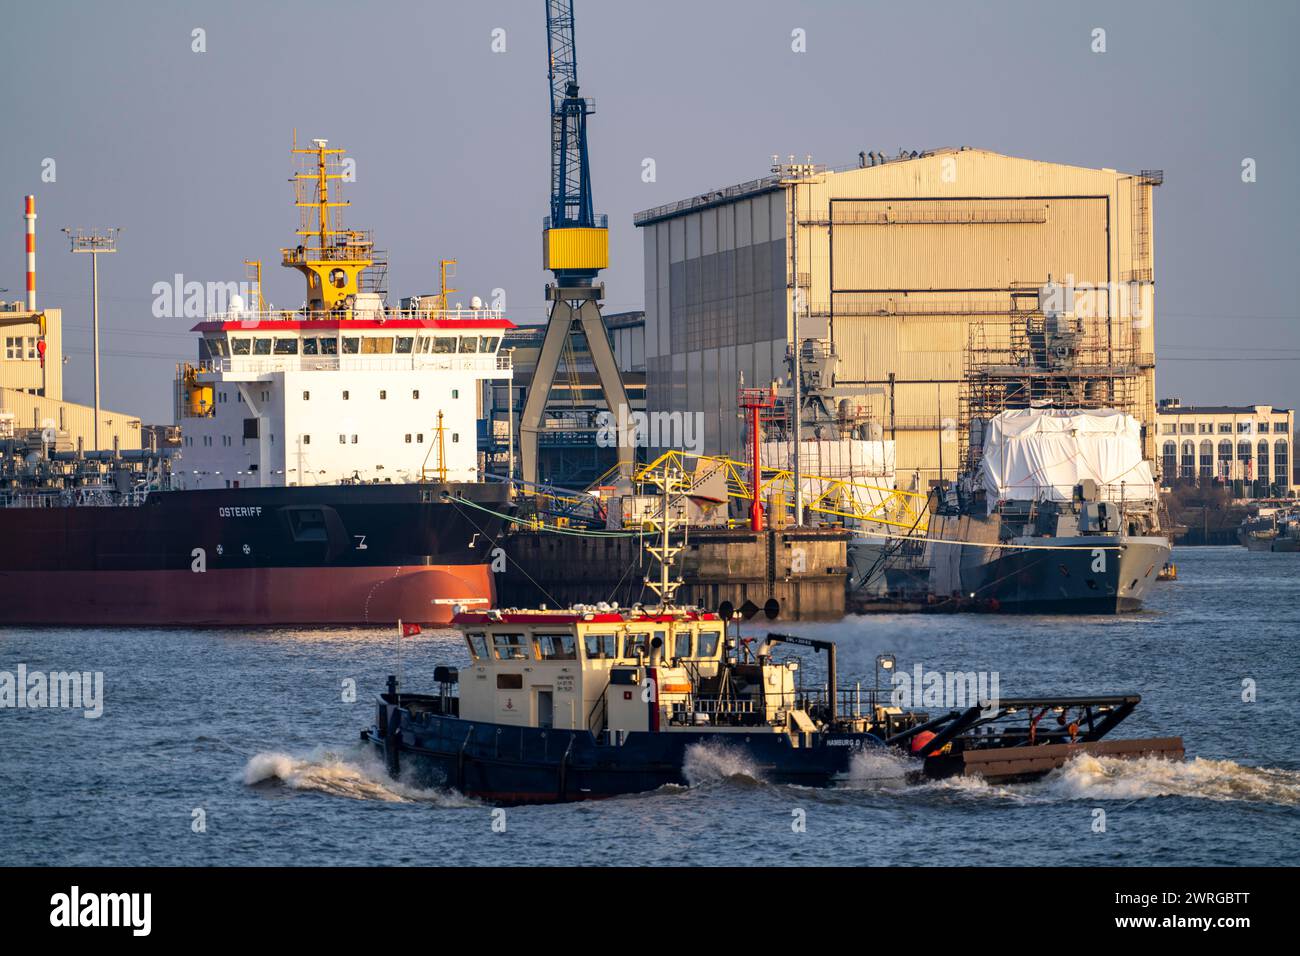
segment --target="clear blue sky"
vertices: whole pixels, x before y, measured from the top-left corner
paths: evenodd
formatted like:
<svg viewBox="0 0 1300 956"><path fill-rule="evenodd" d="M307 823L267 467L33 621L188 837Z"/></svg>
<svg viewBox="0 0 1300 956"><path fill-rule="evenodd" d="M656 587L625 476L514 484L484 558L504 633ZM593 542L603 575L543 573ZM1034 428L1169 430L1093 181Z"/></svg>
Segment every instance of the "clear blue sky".
<svg viewBox="0 0 1300 956"><path fill-rule="evenodd" d="M611 216L613 265L605 274L608 311L642 307L642 241L630 218L636 210L766 174L770 154L807 153L831 166L853 163L859 150L965 145L1084 166L1166 170L1155 200L1158 393L1206 403L1300 403L1300 320L1296 294L1300 135L1296 106L1300 6L1292 2L888 3L776 0L577 0L579 79L598 107L591 128L597 207ZM503 287L515 322L544 319L539 223L547 211L548 125L543 0L449 2L44 2L9 5L0 42L3 85L0 218L0 285L15 299L23 287L21 196L38 194L40 301L65 309L68 397L89 399L89 265L66 251L61 225L122 226L121 251L102 270L105 406L170 422L172 364L194 355L188 320L152 318L152 285L179 273L198 282L239 280L244 257L264 260L269 298L282 307L301 303L302 280L275 263L296 224L288 183L290 131L344 145L358 164L348 224L372 228L389 255L392 297L435 289L438 257L458 257L463 298ZM791 53L793 29L806 30L807 53ZM195 27L206 30L207 53L190 51ZM1245 157L1257 161L1257 182L1240 181ZM1093 28L1106 29L1106 53L1091 51ZM645 157L656 159L657 182L640 180ZM506 53L492 53L492 30L505 29ZM39 179L46 157L56 160L56 183Z"/></svg>

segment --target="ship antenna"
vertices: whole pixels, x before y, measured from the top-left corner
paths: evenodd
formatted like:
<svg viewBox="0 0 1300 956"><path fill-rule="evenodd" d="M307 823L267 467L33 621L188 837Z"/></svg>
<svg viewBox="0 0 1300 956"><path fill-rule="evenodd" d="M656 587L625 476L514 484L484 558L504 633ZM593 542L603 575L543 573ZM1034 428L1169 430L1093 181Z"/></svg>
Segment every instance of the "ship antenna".
<svg viewBox="0 0 1300 956"><path fill-rule="evenodd" d="M648 539L645 548L647 553L659 563L658 581L647 576L646 583L658 596L661 609L671 608L676 593L683 583L679 574L674 573L674 559L685 549L688 518L684 508L680 520L673 516L674 493L679 501L687 483L682 469L675 461L666 460L657 474L651 474L650 479L659 483L661 490L660 511L649 519L652 530L658 532L657 538ZM674 545L671 539L671 533L679 527L683 530L682 543Z"/></svg>

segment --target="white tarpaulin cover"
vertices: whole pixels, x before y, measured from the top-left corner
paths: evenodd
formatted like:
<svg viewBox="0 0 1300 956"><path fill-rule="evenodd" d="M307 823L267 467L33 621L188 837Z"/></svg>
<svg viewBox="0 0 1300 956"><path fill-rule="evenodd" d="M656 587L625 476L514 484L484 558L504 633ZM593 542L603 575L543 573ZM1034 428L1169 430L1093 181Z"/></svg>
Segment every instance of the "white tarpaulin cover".
<svg viewBox="0 0 1300 956"><path fill-rule="evenodd" d="M1086 478L1097 481L1103 500L1153 500L1157 495L1150 463L1143 458L1139 421L1121 412L1108 410L1078 411L1027 409L1002 412L993 418L986 433L978 483L986 490L989 513L996 509L998 501L1017 500L1071 501L1074 487Z"/></svg>

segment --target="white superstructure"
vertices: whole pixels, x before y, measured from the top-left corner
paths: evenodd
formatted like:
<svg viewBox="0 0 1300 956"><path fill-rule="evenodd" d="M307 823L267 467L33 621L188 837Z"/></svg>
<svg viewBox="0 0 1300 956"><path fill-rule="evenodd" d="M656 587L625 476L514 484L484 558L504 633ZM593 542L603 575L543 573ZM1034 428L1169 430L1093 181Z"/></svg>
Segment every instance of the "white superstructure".
<svg viewBox="0 0 1300 956"><path fill-rule="evenodd" d="M382 311L369 318L309 318L300 312L244 313L216 317L193 328L201 334L199 364L181 369L178 396L184 407L184 437L179 470L189 488L335 484L342 480L409 482L422 480L478 481L477 429L483 381L511 379L510 357L499 350L503 332L514 326L497 309Z"/></svg>

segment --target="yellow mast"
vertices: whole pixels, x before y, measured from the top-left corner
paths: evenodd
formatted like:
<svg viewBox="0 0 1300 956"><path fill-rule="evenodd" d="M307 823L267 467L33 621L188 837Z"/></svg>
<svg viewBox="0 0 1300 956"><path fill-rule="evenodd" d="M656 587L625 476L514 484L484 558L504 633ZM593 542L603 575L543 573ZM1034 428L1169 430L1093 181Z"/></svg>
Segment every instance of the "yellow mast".
<svg viewBox="0 0 1300 956"><path fill-rule="evenodd" d="M295 205L300 210L299 243L295 248L282 249L282 265L300 271L308 282L308 310L330 312L347 309L350 299L360 292L360 274L373 264L373 242L368 232L344 229L338 210L350 204L341 198L341 183L344 177L342 162L343 148L329 148L326 139L314 139L310 147L298 147L295 132L291 153L300 158L300 168L294 173Z"/></svg>
<svg viewBox="0 0 1300 956"><path fill-rule="evenodd" d="M445 312L449 310L449 306L447 297L448 293L459 291L456 289L447 287L447 281L448 277L454 277L455 273L456 259L442 259L440 263L440 309Z"/></svg>
<svg viewBox="0 0 1300 956"><path fill-rule="evenodd" d="M443 423L443 411L440 409L438 413L438 426L437 424L439 457L438 458L438 472L439 482L445 483L447 479L447 474L445 454L445 435Z"/></svg>
<svg viewBox="0 0 1300 956"><path fill-rule="evenodd" d="M255 306L254 312L265 312L266 308L262 290L262 264L260 260L244 259L244 263L247 268L246 279L255 287L255 298L251 304Z"/></svg>

